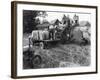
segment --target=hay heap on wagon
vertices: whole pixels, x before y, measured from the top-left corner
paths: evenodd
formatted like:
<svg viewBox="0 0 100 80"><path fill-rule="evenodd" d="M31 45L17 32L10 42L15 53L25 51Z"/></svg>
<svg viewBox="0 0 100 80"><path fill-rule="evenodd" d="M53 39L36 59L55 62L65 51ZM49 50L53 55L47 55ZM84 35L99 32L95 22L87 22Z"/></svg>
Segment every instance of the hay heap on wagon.
<svg viewBox="0 0 100 80"><path fill-rule="evenodd" d="M39 30L43 30L47 29L48 31L50 24L49 22L45 22L41 24L39 24L35 27Z"/></svg>

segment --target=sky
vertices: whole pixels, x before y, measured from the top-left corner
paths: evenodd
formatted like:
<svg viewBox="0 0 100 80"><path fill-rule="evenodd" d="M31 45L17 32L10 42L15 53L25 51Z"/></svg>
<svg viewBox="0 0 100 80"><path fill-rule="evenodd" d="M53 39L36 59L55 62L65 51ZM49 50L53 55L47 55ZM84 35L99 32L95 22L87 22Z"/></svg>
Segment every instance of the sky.
<svg viewBox="0 0 100 80"><path fill-rule="evenodd" d="M63 12L46 12L48 15L43 19L45 19L50 22L53 20L58 19L61 21L62 18L65 13L66 16L69 15L69 17L73 19L73 17L75 14L79 16L79 21L87 21L91 22L91 14L81 13L77 13ZM40 20L44 20L42 19L44 18L40 17L39 16Z"/></svg>

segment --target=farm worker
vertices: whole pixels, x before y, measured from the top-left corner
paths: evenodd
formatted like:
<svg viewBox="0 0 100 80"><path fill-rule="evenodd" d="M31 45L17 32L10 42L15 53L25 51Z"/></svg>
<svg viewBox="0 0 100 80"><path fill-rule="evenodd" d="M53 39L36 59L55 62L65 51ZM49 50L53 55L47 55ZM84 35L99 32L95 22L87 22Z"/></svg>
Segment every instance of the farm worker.
<svg viewBox="0 0 100 80"><path fill-rule="evenodd" d="M73 18L75 22L75 24L79 24L79 16L78 16L75 14Z"/></svg>
<svg viewBox="0 0 100 80"><path fill-rule="evenodd" d="M68 27L69 29L70 27L70 19L68 15L68 21L67 19Z"/></svg>
<svg viewBox="0 0 100 80"><path fill-rule="evenodd" d="M49 27L50 36L52 41L54 38L53 39L54 32L54 27L55 26L51 25Z"/></svg>

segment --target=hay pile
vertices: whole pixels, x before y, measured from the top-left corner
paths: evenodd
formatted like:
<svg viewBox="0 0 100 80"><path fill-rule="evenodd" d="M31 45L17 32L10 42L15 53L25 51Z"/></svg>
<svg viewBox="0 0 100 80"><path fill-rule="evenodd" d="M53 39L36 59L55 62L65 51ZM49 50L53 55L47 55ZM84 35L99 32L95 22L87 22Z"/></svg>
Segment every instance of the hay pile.
<svg viewBox="0 0 100 80"><path fill-rule="evenodd" d="M89 66L91 62L89 61L91 61L90 56L90 45L81 46L76 44L67 44L61 45L63 44L58 44L57 47L53 47L48 49L35 49L34 53L31 53L35 55L40 55L42 59L41 64L37 65L34 65L33 67L32 63L34 63L30 60L32 55L28 54L29 53L24 53L23 59L24 61L24 66L23 64L24 69L33 69L46 68L50 68L65 67L74 67L85 66Z"/></svg>
<svg viewBox="0 0 100 80"><path fill-rule="evenodd" d="M85 66L89 66L90 64L90 46L81 46L74 44L68 44L66 45L59 45L58 47L46 50L39 50L38 49L37 54L41 55L42 59L42 63L40 64L38 68L49 68L64 67L72 67Z"/></svg>

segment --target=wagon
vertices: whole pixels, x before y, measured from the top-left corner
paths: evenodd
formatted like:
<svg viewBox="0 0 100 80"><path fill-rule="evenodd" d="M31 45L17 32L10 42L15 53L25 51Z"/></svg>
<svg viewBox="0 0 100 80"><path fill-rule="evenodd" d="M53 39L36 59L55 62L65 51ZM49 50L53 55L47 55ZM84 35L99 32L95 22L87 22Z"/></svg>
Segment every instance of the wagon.
<svg viewBox="0 0 100 80"><path fill-rule="evenodd" d="M35 46L37 43L38 45L41 49L43 49L47 48L47 47L49 43L54 43L63 42L64 43L69 40L70 36L70 33L68 32L71 32L66 29L62 30L56 30L56 33L52 33L54 34L52 38L51 39L49 34L49 39L38 40L40 39L34 40L33 40L31 35L29 38L29 47L30 45Z"/></svg>

